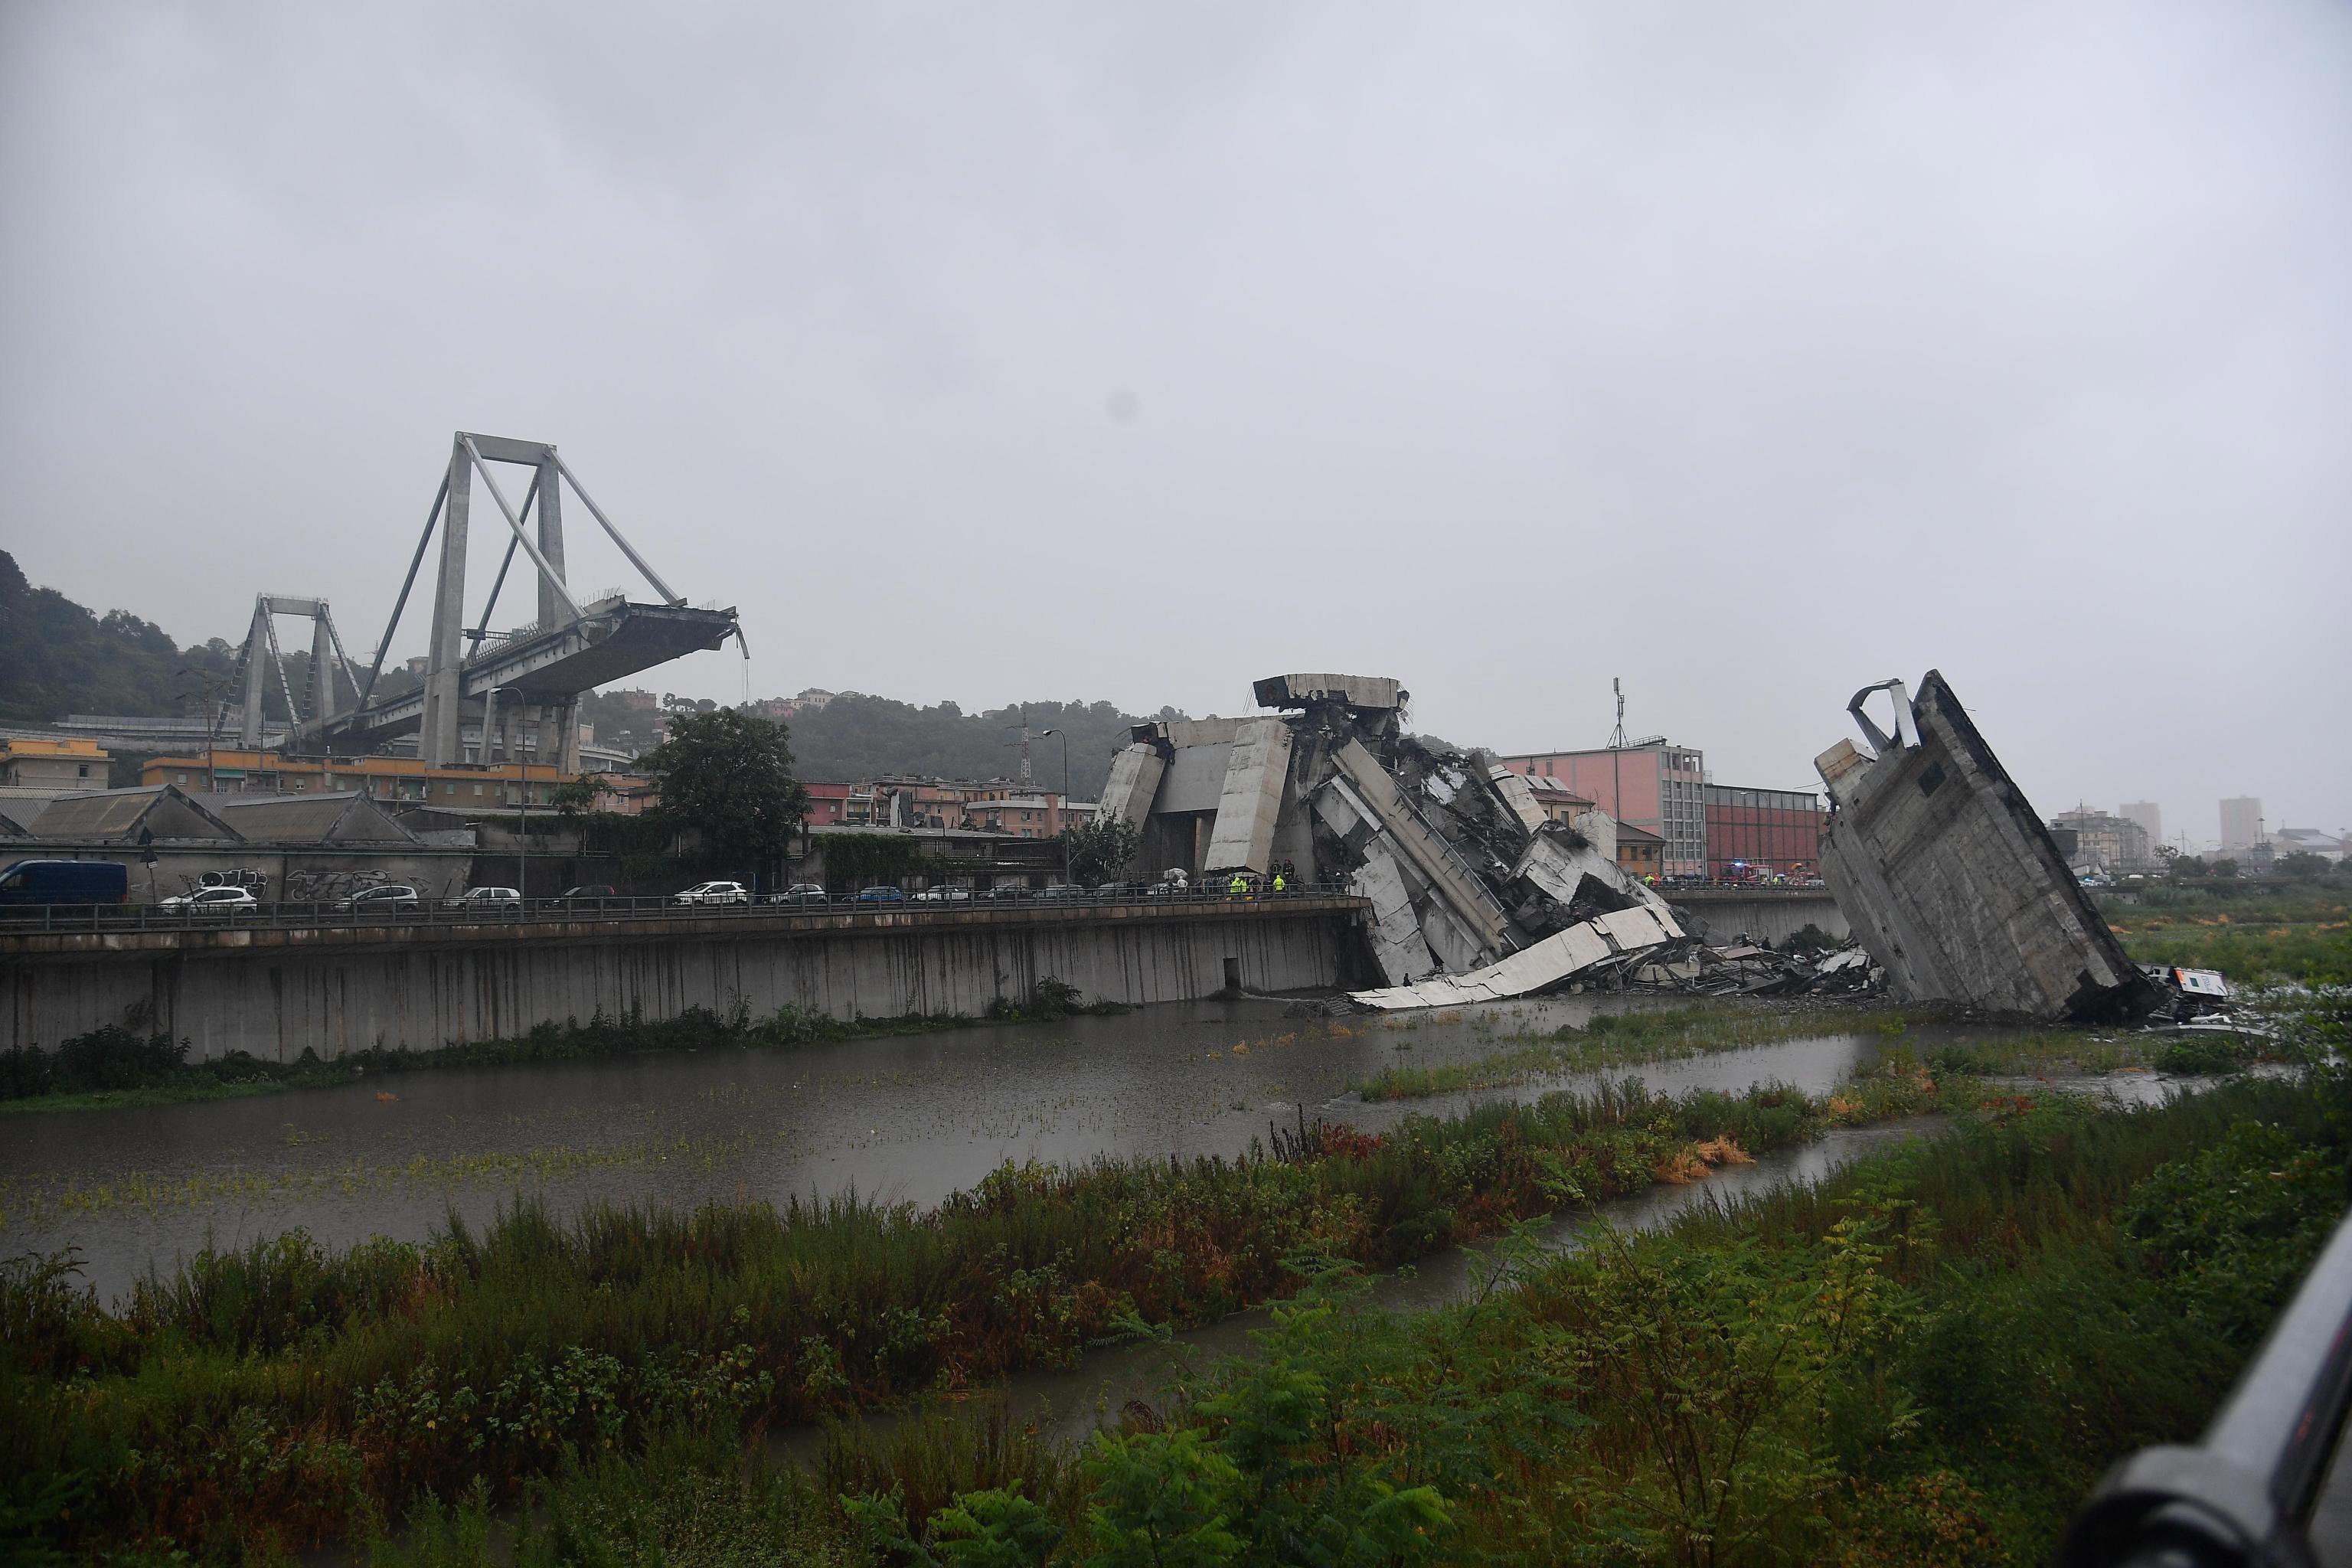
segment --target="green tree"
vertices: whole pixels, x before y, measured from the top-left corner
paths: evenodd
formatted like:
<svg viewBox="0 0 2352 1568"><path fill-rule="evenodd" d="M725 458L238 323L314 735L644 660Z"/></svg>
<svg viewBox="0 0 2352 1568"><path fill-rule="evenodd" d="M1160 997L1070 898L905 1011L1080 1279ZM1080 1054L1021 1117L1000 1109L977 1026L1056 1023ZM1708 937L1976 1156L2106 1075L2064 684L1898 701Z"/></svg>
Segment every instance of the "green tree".
<svg viewBox="0 0 2352 1568"><path fill-rule="evenodd" d="M565 819L572 819L593 807L597 795L608 786L608 782L602 773L589 773L559 784L550 792L549 800Z"/></svg>
<svg viewBox="0 0 2352 1568"><path fill-rule="evenodd" d="M668 741L639 759L639 765L658 785L660 816L671 825L696 829L713 854L735 859L769 859L782 856L806 813L807 794L793 776L793 758L785 724L728 709L704 713L677 713L672 720Z"/></svg>
<svg viewBox="0 0 2352 1568"><path fill-rule="evenodd" d="M1066 829L1063 835L1072 880L1090 889L1122 876L1141 847L1141 832L1123 816L1109 816Z"/></svg>
<svg viewBox="0 0 2352 1568"><path fill-rule="evenodd" d="M2278 859L2273 868L2274 876L2284 879L2313 879L2326 875L2332 868L2329 862L2323 857L2308 851L2298 850L2291 852Z"/></svg>

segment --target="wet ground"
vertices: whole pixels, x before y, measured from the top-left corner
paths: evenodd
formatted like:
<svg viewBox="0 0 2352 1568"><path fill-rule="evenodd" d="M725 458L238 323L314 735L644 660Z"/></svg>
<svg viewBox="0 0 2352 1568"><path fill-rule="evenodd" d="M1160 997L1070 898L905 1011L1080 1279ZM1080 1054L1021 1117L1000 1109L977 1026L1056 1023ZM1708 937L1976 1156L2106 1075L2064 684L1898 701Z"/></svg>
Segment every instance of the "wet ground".
<svg viewBox="0 0 2352 1568"><path fill-rule="evenodd" d="M1388 1065L1477 1059L1502 1047L1503 1039L1654 1002L1567 996L1433 1015L1288 1018L1280 1001L1175 1004L1122 1015L783 1049L739 1049L579 1062L439 1069L360 1079L348 1086L190 1105L13 1115L0 1120L0 1254L75 1246L102 1299L112 1300L142 1274L211 1244L229 1247L299 1226L334 1245L378 1235L422 1240L453 1210L481 1222L518 1194L536 1195L560 1215L598 1201L695 1203L845 1191L926 1205L972 1184L1003 1161L1235 1153L1302 1112L1377 1129L1415 1111L1447 1115L1475 1099L1589 1084L1601 1074L1559 1075L1522 1088L1362 1104L1347 1089ZM1830 1013L1819 1037L1610 1071L1667 1091L1780 1081L1818 1093L1872 1064L1876 1037L1842 1031ZM1905 1043L1933 1048L1917 1030Z"/></svg>
<svg viewBox="0 0 2352 1568"><path fill-rule="evenodd" d="M1172 1344L1132 1343L1095 1349L1071 1368L1024 1372L1009 1379L1003 1389L1014 1425L1031 1424L1057 1442L1076 1442L1114 1421L1130 1401L1159 1407L1181 1368L1208 1369L1223 1357L1251 1355L1254 1334L1268 1326L1268 1310L1260 1307L1176 1336ZM1853 1160L1914 1138L1937 1137L1949 1124L1938 1116L1868 1128L1833 1130L1817 1142L1765 1155L1752 1164L1720 1167L1700 1182L1656 1186L1553 1223L1539 1234L1544 1251L1562 1253L1583 1247L1605 1226L1622 1230L1657 1230L1696 1205L1733 1203L1782 1185L1815 1183ZM1359 1307L1391 1310L1423 1310L1465 1301L1504 1282L1501 1262L1493 1247L1482 1246L1432 1256L1412 1268L1375 1279ZM825 1438L819 1427L791 1427L771 1434L771 1453L805 1459L819 1452ZM880 1413L866 1418L877 1429L908 1417L908 1413Z"/></svg>

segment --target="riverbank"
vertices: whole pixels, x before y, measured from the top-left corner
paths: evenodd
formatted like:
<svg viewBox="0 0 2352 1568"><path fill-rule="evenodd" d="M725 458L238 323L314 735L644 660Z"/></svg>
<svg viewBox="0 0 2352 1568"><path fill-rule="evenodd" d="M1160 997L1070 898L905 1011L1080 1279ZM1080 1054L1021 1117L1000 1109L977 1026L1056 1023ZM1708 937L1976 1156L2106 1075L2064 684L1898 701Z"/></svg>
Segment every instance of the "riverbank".
<svg viewBox="0 0 2352 1568"><path fill-rule="evenodd" d="M292 1063L269 1062L241 1052L201 1062L187 1062L187 1042L114 1025L63 1042L52 1052L35 1047L0 1053L0 1114L193 1103L347 1085L355 1079L439 1068L597 1059L720 1048L772 1048L896 1037L999 1024L1058 1020L1076 1016L1112 1016L1129 1010L1118 1003L1087 1003L1076 990L1049 977L1038 983L1025 1005L1001 1004L981 1016L948 1014L844 1020L791 1006L757 1020L740 1008L729 1016L694 1007L667 1021L597 1015L585 1023L545 1024L517 1038L451 1045L426 1050L368 1049L325 1061L308 1051Z"/></svg>
<svg viewBox="0 0 2352 1568"><path fill-rule="evenodd" d="M1391 1065L1351 1086L1367 1100L1396 1100L1523 1085L1546 1076L1675 1060L1824 1034L1832 1023L1836 1032L1894 1038L1937 1016L1927 1012L1874 1008L1826 1011L1818 1007L1776 1010L1769 1004L1686 1005L1596 1016L1581 1026L1563 1025L1544 1033L1502 1032L1495 1036L1506 1047L1466 1062ZM1381 1024L1391 1031L1414 1028L1413 1015Z"/></svg>
<svg viewBox="0 0 2352 1568"><path fill-rule="evenodd" d="M1843 1031L1875 1040L1888 1058L1922 1062L1937 1073L1974 1077L2095 1077L2122 1072L2203 1077L2291 1059L2294 1054L2261 1029L2236 1033L2107 1027L2027 1027L1971 1022L1958 1015L1931 1009L1857 1008L1827 1015L1817 1009L1773 1012L1767 1006L1711 1004L1601 1016L1542 1033L1498 1033L1503 1049L1433 1066L1389 1065L1352 1085L1366 1101L1399 1101L1467 1091L1519 1087L1554 1076L1745 1050L1772 1042L1821 1037L1825 1020L1832 1017Z"/></svg>
<svg viewBox="0 0 2352 1568"><path fill-rule="evenodd" d="M846 1428L808 1469L751 1468L725 1435L673 1426L637 1457L584 1451L523 1489L530 1508L499 1523L488 1489L413 1510L398 1540L378 1532L371 1560L387 1568L491 1561L493 1542L516 1563L697 1551L807 1563L1119 1563L1276 1561L1977 1565L2044 1563L2067 1516L2112 1460L2144 1445L2193 1436L2341 1212L2343 1147L2311 1086L2247 1079L2158 1107L2122 1110L2069 1099L1964 1114L1955 1136L1861 1161L1818 1184L1690 1211L1658 1235L1603 1234L1585 1251L1550 1261L1522 1251L1513 1278L1458 1306L1398 1314L1353 1310L1363 1280L1330 1258L1302 1260L1306 1287L1273 1316L1250 1360L1188 1373L1159 1406L1129 1405L1116 1430L1074 1451L1045 1443L993 1412L936 1414L882 1436Z"/></svg>
<svg viewBox="0 0 2352 1568"><path fill-rule="evenodd" d="M1703 1173L1835 1125L1919 1113L1942 1102L1926 1074L1882 1072L1825 1098L1783 1089L1661 1098L1634 1087L1404 1121L1383 1135L1298 1120L1243 1158L1009 1166L933 1210L861 1199L590 1211L567 1226L526 1204L481 1231L456 1224L423 1246L375 1241L331 1251L297 1231L236 1250L208 1251L139 1286L119 1313L73 1289L69 1259L19 1260L0 1289L7 1386L0 1391L0 1441L19 1459L0 1497L45 1540L74 1552L167 1539L203 1553L295 1548L338 1538L425 1491L454 1496L478 1478L500 1496L583 1454L643 1452L676 1429L717 1435L984 1384L1014 1367L1066 1359L1122 1327L1197 1323L1298 1289L1302 1255L1379 1268L1499 1231L1528 1216Z"/></svg>

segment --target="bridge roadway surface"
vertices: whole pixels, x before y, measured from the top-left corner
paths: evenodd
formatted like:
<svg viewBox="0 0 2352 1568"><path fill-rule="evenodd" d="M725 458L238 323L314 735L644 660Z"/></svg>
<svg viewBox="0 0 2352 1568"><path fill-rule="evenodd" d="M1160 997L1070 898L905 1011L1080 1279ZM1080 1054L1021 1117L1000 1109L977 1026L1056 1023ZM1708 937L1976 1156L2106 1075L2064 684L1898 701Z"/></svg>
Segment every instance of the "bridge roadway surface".
<svg viewBox="0 0 2352 1568"><path fill-rule="evenodd" d="M0 921L0 1048L47 1046L104 1026L131 1023L187 1039L198 1061L241 1050L278 1061L377 1047L410 1049L514 1037L539 1025L603 1016L662 1020L697 1006L762 1016L788 1005L846 1020L919 1014L980 1015L994 1001L1023 1003L1046 977L1076 986L1087 999L1136 1004L1199 998L1232 987L1279 992L1342 983L1366 900L1318 893L1235 901L1223 897L799 907L665 906L553 913L544 904L506 920L440 910L388 917L268 907L258 918L184 917L147 909Z"/></svg>

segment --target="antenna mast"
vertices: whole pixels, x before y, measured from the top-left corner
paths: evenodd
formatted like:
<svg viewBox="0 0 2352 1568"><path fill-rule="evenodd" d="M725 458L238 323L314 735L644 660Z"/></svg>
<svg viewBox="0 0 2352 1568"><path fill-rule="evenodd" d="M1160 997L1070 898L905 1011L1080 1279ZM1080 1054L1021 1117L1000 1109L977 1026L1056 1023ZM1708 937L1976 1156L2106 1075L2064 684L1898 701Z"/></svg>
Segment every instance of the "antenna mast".
<svg viewBox="0 0 2352 1568"><path fill-rule="evenodd" d="M1612 689L1615 694L1616 724L1608 743L1611 750L1622 750L1626 745L1626 734L1623 723L1625 704L1621 678L1612 677Z"/></svg>
<svg viewBox="0 0 2352 1568"><path fill-rule="evenodd" d="M1021 722L1018 726L1020 754L1020 782L1024 785L1034 784L1031 748L1032 734L1026 717L1026 707L1024 703L1020 708Z"/></svg>

